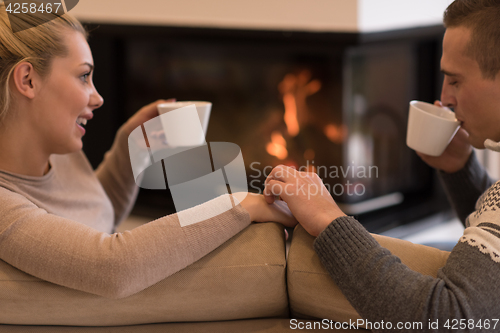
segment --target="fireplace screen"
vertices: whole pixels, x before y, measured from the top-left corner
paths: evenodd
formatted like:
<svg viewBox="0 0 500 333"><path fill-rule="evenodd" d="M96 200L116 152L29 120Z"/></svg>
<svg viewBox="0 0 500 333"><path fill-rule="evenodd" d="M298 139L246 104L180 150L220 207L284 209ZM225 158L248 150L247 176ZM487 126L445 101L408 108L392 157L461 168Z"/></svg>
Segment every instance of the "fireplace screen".
<svg viewBox="0 0 500 333"><path fill-rule="evenodd" d="M122 39L113 55L120 58L115 67L120 76L117 100L121 101L123 118L130 116L143 105L159 98L175 98L180 101L205 100L213 103L207 135L207 142L229 142L237 144L241 149L246 168L249 190L253 192L262 191L265 178L274 166L282 164L304 171L315 172L321 177L332 195L347 213L357 215L404 202L432 189L432 172L405 143L408 104L411 99L422 99L422 80L419 70L419 54L415 42L399 41L358 45L303 41L296 43L283 37L279 42L263 39L200 37L194 33L188 37L137 33ZM92 39L91 44L99 67L99 42ZM101 89L97 71L96 86Z"/></svg>

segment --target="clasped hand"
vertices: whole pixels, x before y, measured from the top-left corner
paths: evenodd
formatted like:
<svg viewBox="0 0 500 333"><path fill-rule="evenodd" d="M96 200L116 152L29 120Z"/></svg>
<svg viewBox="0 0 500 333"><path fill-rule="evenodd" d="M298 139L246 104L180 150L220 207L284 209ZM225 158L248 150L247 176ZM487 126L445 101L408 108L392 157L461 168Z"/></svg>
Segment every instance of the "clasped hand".
<svg viewBox="0 0 500 333"><path fill-rule="evenodd" d="M297 171L296 169L281 165L274 168L265 181L264 198L268 204L273 204L277 198L286 202L291 212L308 233L314 236L318 236L332 221L341 216L345 216L334 200L318 175L314 173Z"/></svg>
<svg viewBox="0 0 500 333"><path fill-rule="evenodd" d="M299 223L303 226L305 230L313 236L317 236L322 231L335 219L340 216L345 216L335 202L317 174L298 171L292 168L281 165L274 168L266 180L263 196L250 193L244 195L236 193L235 197L241 196L240 204L249 212L252 221L261 222L271 221L280 223L287 227L292 227ZM159 100L142 108L122 126L122 131L128 136L136 127L153 118L158 116L157 105L161 103L175 101L176 100ZM279 196L280 200L276 200Z"/></svg>

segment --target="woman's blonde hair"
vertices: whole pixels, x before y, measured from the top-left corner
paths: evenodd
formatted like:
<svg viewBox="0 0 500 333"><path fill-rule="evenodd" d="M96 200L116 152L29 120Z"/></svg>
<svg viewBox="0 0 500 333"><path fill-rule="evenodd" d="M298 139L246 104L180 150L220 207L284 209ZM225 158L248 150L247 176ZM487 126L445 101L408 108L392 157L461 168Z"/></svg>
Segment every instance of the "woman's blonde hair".
<svg viewBox="0 0 500 333"><path fill-rule="evenodd" d="M64 42L64 32L70 30L81 32L87 38L87 33L79 21L70 15L66 14L61 15L44 13L43 16L35 14L27 13L16 16L16 34L11 28L11 23L4 4L0 2L0 124L11 106L11 102L12 98L9 83L10 78L15 67L22 62L29 62L40 76L45 77L49 72L53 57L64 57L69 52Z"/></svg>

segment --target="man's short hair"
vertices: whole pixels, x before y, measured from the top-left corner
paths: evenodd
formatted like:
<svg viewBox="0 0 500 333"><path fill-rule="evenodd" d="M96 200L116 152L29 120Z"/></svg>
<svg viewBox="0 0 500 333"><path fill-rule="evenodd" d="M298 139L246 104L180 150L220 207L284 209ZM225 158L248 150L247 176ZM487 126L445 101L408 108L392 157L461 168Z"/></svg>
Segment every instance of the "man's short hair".
<svg viewBox="0 0 500 333"><path fill-rule="evenodd" d="M465 27L471 30L471 35L469 44L467 48L467 54L477 61L484 78L493 80L500 70L500 0L456 0L449 5L444 14L444 24L446 28L461 27Z"/></svg>

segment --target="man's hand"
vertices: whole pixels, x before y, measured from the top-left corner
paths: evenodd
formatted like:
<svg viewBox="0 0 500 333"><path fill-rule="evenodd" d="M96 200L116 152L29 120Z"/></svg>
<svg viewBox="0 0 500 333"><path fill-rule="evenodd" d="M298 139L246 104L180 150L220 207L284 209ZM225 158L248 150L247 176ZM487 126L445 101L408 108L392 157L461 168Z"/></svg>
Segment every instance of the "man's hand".
<svg viewBox="0 0 500 333"><path fill-rule="evenodd" d="M453 173L462 169L468 160L472 152L472 147L468 140L469 134L464 129L460 128L441 156L431 156L418 152L417 153L422 159L426 163L430 166L436 169L441 170L447 173ZM437 101L433 104L442 107L441 101Z"/></svg>
<svg viewBox="0 0 500 333"><path fill-rule="evenodd" d="M345 215L337 205L326 188L318 175L314 173L301 172L294 169L281 165L273 169L266 180L266 185L264 191L264 197L268 203L273 203L277 197L285 201L295 217L308 233L314 236L318 236L332 221L338 217Z"/></svg>

